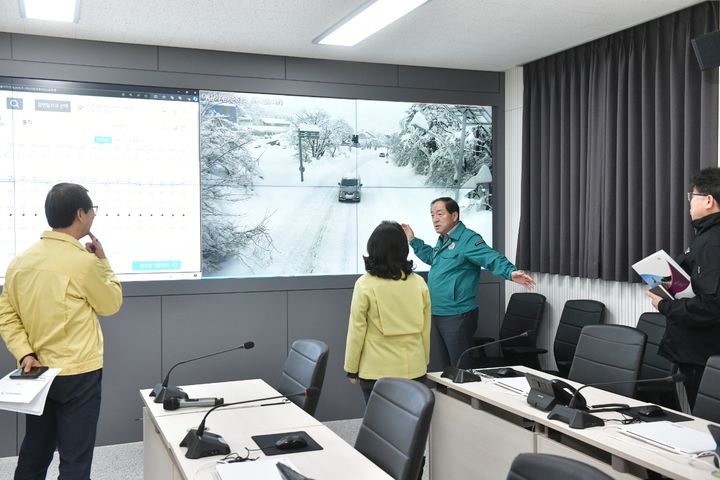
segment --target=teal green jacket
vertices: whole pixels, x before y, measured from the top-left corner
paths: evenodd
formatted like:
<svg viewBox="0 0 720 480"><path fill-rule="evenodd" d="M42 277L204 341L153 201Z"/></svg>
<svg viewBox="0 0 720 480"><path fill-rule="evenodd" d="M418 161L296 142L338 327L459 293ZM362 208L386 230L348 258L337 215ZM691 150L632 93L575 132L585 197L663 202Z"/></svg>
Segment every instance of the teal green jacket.
<svg viewBox="0 0 720 480"><path fill-rule="evenodd" d="M462 314L478 307L476 298L482 267L489 270L495 275L510 281L512 272L518 269L504 255L488 246L482 236L466 227L461 221L444 244L440 237L434 249L418 238L413 239L410 244L419 259L431 266L428 277L432 315L449 316Z"/></svg>

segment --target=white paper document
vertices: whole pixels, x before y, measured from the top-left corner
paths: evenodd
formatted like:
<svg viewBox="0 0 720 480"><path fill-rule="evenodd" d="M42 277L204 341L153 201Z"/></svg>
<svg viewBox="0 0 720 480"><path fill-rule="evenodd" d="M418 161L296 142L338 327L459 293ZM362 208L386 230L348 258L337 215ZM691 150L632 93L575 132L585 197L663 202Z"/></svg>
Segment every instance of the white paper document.
<svg viewBox="0 0 720 480"><path fill-rule="evenodd" d="M57 376L61 369L59 368L50 368L36 379L11 379L10 376L15 370L12 371L0 380L0 410L5 410L34 415L42 415L49 390L53 380Z"/></svg>
<svg viewBox="0 0 720 480"><path fill-rule="evenodd" d="M620 432L635 438L673 452L683 454L695 454L706 451L714 451L716 447L715 442L709 432L703 432L668 421L657 421L659 422L642 423L619 427Z"/></svg>
<svg viewBox="0 0 720 480"><path fill-rule="evenodd" d="M526 377L522 376L523 377L514 377L502 378L496 379L494 383L502 387L519 394L527 396L530 390L530 386L528 382Z"/></svg>
<svg viewBox="0 0 720 480"><path fill-rule="evenodd" d="M297 471L299 470L286 457L280 458L269 458L252 461L248 461L225 464L217 464L216 469L218 476L221 480L240 480L244 479L263 480L284 480L276 465L279 461Z"/></svg>

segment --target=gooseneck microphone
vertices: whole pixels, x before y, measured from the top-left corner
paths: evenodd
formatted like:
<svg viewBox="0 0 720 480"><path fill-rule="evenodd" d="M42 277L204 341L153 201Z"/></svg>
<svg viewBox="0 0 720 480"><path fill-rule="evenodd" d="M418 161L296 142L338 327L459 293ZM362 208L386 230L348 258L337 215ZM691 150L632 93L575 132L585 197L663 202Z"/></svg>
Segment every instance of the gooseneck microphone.
<svg viewBox="0 0 720 480"><path fill-rule="evenodd" d="M477 381L481 381L481 378L477 375L469 371L460 368L461 361L466 354L472 351L486 348L486 347L523 337L529 336L534 330L527 330L517 335L497 340L480 345L471 347L463 351L458 358L455 366L449 366L444 369L440 377L449 378L455 383L464 383Z"/></svg>
<svg viewBox="0 0 720 480"><path fill-rule="evenodd" d="M180 444L181 447L187 447L186 458L195 459L215 455L226 455L230 453L230 448L222 437L223 436L206 431L205 422L210 413L219 408L248 403L279 399L287 399L299 396L314 396L320 394L320 389L315 387L310 387L301 391L288 395L278 395L234 402L217 405L207 411L197 428L189 431Z"/></svg>
<svg viewBox="0 0 720 480"><path fill-rule="evenodd" d="M188 400L189 398L186 392L176 387L168 387L170 373L178 366L183 364L188 363L240 349L252 349L255 345L253 341L248 341L241 345L224 350L178 362L172 366L161 383L156 384L149 395L151 397L155 397L154 403L163 403L166 398L180 398Z"/></svg>
<svg viewBox="0 0 720 480"><path fill-rule="evenodd" d="M648 379L625 380L621 381L599 382L584 385L578 388L572 397L568 405L571 408L583 408L577 404L580 396L580 391L587 387L610 386L614 385L631 384L669 382L683 382L686 376L679 372L677 372L671 375L663 377ZM630 407L625 404L603 404L601 405L596 405L590 408L624 408L626 409Z"/></svg>
<svg viewBox="0 0 720 480"><path fill-rule="evenodd" d="M587 409L585 400L579 392L586 387L610 386L612 385L663 382L681 382L685 380L685 376L681 373L677 372L672 375L658 378L648 379L599 382L583 385L574 392L567 406L565 405L556 404L550 412L547 418L561 421L567 423L572 429L583 429L595 426L604 426L604 420L590 413ZM592 406L595 412L608 411L615 411L626 410L630 408L627 404L602 404Z"/></svg>
<svg viewBox="0 0 720 480"><path fill-rule="evenodd" d="M225 403L223 398L212 397L192 399L186 399L175 397L166 398L163 402L163 408L166 410L176 410L180 408L199 407L212 407L222 405Z"/></svg>

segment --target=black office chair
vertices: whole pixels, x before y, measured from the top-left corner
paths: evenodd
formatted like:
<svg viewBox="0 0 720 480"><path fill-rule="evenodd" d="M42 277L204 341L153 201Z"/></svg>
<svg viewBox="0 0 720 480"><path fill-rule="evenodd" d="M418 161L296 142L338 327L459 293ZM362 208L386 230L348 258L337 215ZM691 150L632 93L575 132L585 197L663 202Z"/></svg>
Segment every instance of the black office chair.
<svg viewBox="0 0 720 480"><path fill-rule="evenodd" d="M428 387L416 381L396 378L381 378L374 384L355 444L355 448L396 480L415 480L419 477L423 464L423 457L434 405L435 398Z"/></svg>
<svg viewBox="0 0 720 480"><path fill-rule="evenodd" d="M676 369L670 360L658 354L658 349L664 335L666 327L666 318L658 312L646 312L641 315L636 328L647 334L647 341L640 372L639 379L652 379L672 375ZM676 384L667 382L637 384L636 395L639 400L660 405L677 410L680 408Z"/></svg>
<svg viewBox="0 0 720 480"><path fill-rule="evenodd" d="M597 325L603 323L605 312L605 305L600 301L580 299L582 300L569 300L565 302L556 332L553 348L555 360L557 367L557 372L552 372L564 378L568 376L582 328L588 325Z"/></svg>
<svg viewBox="0 0 720 480"><path fill-rule="evenodd" d="M319 394L322 388L328 359L329 350L327 345L320 340L304 339L294 341L288 354L277 390L284 395L290 395L312 387L317 389L317 394L290 397L290 400L302 408L311 415L314 415L319 399Z"/></svg>
<svg viewBox="0 0 720 480"><path fill-rule="evenodd" d="M519 455L514 459L506 480L545 480L549 479L556 480L612 480L612 477L591 466L576 460L569 458L555 455L543 454L524 453Z"/></svg>
<svg viewBox="0 0 720 480"><path fill-rule="evenodd" d="M699 387L698 393L694 407L692 411L693 415L716 423L720 423L720 355L708 358Z"/></svg>
<svg viewBox="0 0 720 480"><path fill-rule="evenodd" d="M587 384L594 383L622 381L630 382L638 379L647 337L645 333L631 327L618 325L590 325L582 329L571 368L568 377L571 380ZM618 385L598 386L598 388L633 398L635 391L635 383L623 383Z"/></svg>
<svg viewBox="0 0 720 480"><path fill-rule="evenodd" d="M508 338L530 330L529 336L508 341L501 344L502 358L481 356L470 360L463 366L482 367L487 367L503 365L523 365L540 370L538 355L548 351L536 346L537 332L542 320L546 299L544 295L536 293L521 292L512 294L509 300L500 331L500 339ZM473 345L482 345L494 341L494 338L475 336Z"/></svg>

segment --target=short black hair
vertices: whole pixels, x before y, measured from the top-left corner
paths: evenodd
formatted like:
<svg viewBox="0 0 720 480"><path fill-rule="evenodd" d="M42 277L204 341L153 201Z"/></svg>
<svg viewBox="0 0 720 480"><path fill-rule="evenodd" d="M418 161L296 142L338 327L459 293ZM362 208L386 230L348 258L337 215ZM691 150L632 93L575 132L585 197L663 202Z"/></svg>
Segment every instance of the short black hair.
<svg viewBox="0 0 720 480"><path fill-rule="evenodd" d="M53 186L47 195L45 203L45 212L48 223L51 228L66 228L73 224L77 210L81 208L87 213L92 207L92 202L88 194L88 190L81 185L70 183L60 183Z"/></svg>
<svg viewBox="0 0 720 480"><path fill-rule="evenodd" d="M454 213L458 213L458 220L459 218L459 211L460 211L458 203L453 199L449 197L439 197L431 202L431 206L438 202L443 202L447 211L451 214Z"/></svg>
<svg viewBox="0 0 720 480"><path fill-rule="evenodd" d="M402 228L396 221L383 221L375 229L368 240L367 247L368 257L363 256L366 271L373 276L394 280L405 279L413 270L413 260L408 260L409 250L407 237Z"/></svg>
<svg viewBox="0 0 720 480"><path fill-rule="evenodd" d="M692 179L690 187L696 189L700 193L713 196L716 202L720 205L720 168L716 167L711 167L700 170Z"/></svg>

